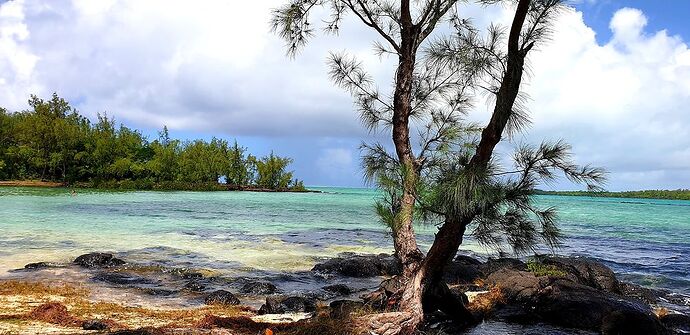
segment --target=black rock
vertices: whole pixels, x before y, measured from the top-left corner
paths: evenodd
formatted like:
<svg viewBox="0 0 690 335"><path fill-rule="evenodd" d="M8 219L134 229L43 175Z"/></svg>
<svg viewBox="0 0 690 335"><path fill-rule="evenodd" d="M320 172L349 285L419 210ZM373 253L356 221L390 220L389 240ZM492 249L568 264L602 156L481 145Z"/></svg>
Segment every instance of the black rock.
<svg viewBox="0 0 690 335"><path fill-rule="evenodd" d="M403 286L403 282L401 277L400 276L396 276L382 281L379 287L381 289L385 292L385 294L389 296L393 295L397 293L401 290Z"/></svg>
<svg viewBox="0 0 690 335"><path fill-rule="evenodd" d="M331 318L339 319L348 317L351 313L358 310L363 308L365 306L363 302L359 301L347 300L337 300L332 302L331 302L329 306L331 310L330 313Z"/></svg>
<svg viewBox="0 0 690 335"><path fill-rule="evenodd" d="M58 264L47 262L37 262L35 263L30 263L25 265L24 268L28 270L41 269L61 266Z"/></svg>
<svg viewBox="0 0 690 335"><path fill-rule="evenodd" d="M156 282L153 280L146 278L119 272L102 272L97 274L92 278L93 280L118 285L130 286L155 284Z"/></svg>
<svg viewBox="0 0 690 335"><path fill-rule="evenodd" d="M83 267L88 268L104 268L113 267L125 264L126 262L120 259L116 258L111 254L105 253L90 253L77 257L74 261L74 263Z"/></svg>
<svg viewBox="0 0 690 335"><path fill-rule="evenodd" d="M87 320L82 323L82 328L85 330L104 330L108 329L108 325L104 322L99 320Z"/></svg>
<svg viewBox="0 0 690 335"><path fill-rule="evenodd" d="M109 333L111 335L152 335L157 334L160 332L155 332L147 329L141 328L143 329L125 330L121 330Z"/></svg>
<svg viewBox="0 0 690 335"><path fill-rule="evenodd" d="M667 314L660 317L660 321L666 326L674 331L678 334L686 334L690 333L690 316L682 314Z"/></svg>
<svg viewBox="0 0 690 335"><path fill-rule="evenodd" d="M182 278L185 279L199 279L203 278L203 274L202 273L194 272L183 272L182 274Z"/></svg>
<svg viewBox="0 0 690 335"><path fill-rule="evenodd" d="M169 289L161 288L142 288L141 291L146 294L148 295L155 296L169 296L174 295L178 292L177 291Z"/></svg>
<svg viewBox="0 0 690 335"><path fill-rule="evenodd" d="M190 281L186 283L184 287L189 290L195 292L201 292L205 290L206 290L206 286L198 281Z"/></svg>
<svg viewBox="0 0 690 335"><path fill-rule="evenodd" d="M374 255L360 255L349 253L345 253L337 257L315 265L312 270L316 272L343 275L343 276L365 278L363 277L386 276L401 274L402 267L399 261L394 257L386 254Z"/></svg>
<svg viewBox="0 0 690 335"><path fill-rule="evenodd" d="M523 262L517 259L513 258L502 258L494 259L490 258L486 263L479 265L479 269L483 276L486 277L495 272L504 269L508 269L522 271L527 271L527 265Z"/></svg>
<svg viewBox="0 0 690 335"><path fill-rule="evenodd" d="M469 256L460 254L462 255L457 255L453 262L458 264L467 265L473 265L477 266L482 264L482 262L481 261Z"/></svg>
<svg viewBox="0 0 690 335"><path fill-rule="evenodd" d="M339 296L348 295L352 293L352 290L347 286L343 284L336 284L332 285L324 286L322 289L328 292L335 294Z"/></svg>
<svg viewBox="0 0 690 335"><path fill-rule="evenodd" d="M668 291L643 287L635 284L622 282L621 281L620 286L621 295L626 297L633 298L648 304L656 304L663 298L665 299L670 292Z"/></svg>
<svg viewBox="0 0 690 335"><path fill-rule="evenodd" d="M486 281L489 285L497 286L504 295L507 305L513 305L523 308L536 317L535 321L542 321L559 326L597 331L606 334L665 334L665 329L647 305L635 300L629 300L608 292L577 283L567 278L536 277L533 273L504 268L491 274Z"/></svg>
<svg viewBox="0 0 690 335"><path fill-rule="evenodd" d="M523 324L529 323L537 318L533 313L522 305L517 304L513 305L500 306L492 312L491 318L508 322L512 323L516 323Z"/></svg>
<svg viewBox="0 0 690 335"><path fill-rule="evenodd" d="M277 291L277 287L273 284L269 282L260 282L251 282L244 285L240 290L241 293L253 295L266 295L275 293Z"/></svg>
<svg viewBox="0 0 690 335"><path fill-rule="evenodd" d="M205 298L205 304L210 305L216 304L223 305L239 305L241 301L237 298L230 292L223 290L218 290L208 294Z"/></svg>
<svg viewBox="0 0 690 335"><path fill-rule="evenodd" d="M467 256L460 256L447 265L444 271L444 281L449 284L453 285L460 284L471 284L481 277L482 273L480 269L481 263ZM478 262L469 262L468 259Z"/></svg>
<svg viewBox="0 0 690 335"><path fill-rule="evenodd" d="M596 289L614 293L621 293L620 284L612 270L604 265L592 259L581 257L576 258L556 257L541 257L540 260L542 264L554 266L560 270L566 272L575 281L583 285L589 286Z"/></svg>
<svg viewBox="0 0 690 335"><path fill-rule="evenodd" d="M172 268L168 269L164 268L162 272L167 272L172 274L173 275L180 277L183 279L200 279L204 277L205 276L201 273L196 271L197 270L186 268Z"/></svg>
<svg viewBox="0 0 690 335"><path fill-rule="evenodd" d="M259 310L259 314L275 314L292 313L303 312L307 313L316 311L316 302L313 298L298 296L280 297L272 296L266 297L266 302Z"/></svg>

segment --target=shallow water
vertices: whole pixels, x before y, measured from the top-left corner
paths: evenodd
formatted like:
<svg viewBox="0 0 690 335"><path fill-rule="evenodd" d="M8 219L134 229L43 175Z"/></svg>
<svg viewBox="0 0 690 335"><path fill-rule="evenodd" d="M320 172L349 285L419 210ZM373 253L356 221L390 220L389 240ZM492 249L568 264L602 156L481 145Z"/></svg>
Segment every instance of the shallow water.
<svg viewBox="0 0 690 335"><path fill-rule="evenodd" d="M73 197L64 189L19 188L0 188L0 273L36 261L69 261L79 254L96 250L128 253L133 260L150 261L155 259L228 272L251 270L290 271L308 270L317 260L345 251L366 252L390 252L392 247L390 238L373 213L372 204L377 195L375 191L364 189L322 188L323 193L186 192L115 192L83 191ZM666 288L690 294L690 201L546 196L536 196L536 202L544 207L553 206L558 208L561 226L567 237L559 253L591 256L603 260L626 279L650 286ZM418 227L423 246L429 244L436 227ZM461 247L479 253L490 253L470 239Z"/></svg>
<svg viewBox="0 0 690 335"><path fill-rule="evenodd" d="M321 188L322 193L187 192L119 192L83 191L71 197L67 189L14 188L0 188L0 276L17 276L8 271L36 261L69 262L80 254L95 251L113 252L133 263L207 269L224 276L282 276L286 273L295 275L277 281L284 291L309 289L324 284L317 278L304 278L299 272L308 270L318 261L345 251L376 253L393 251L391 239L375 216L372 205L378 193L367 189ZM537 196L535 201L541 206L558 207L560 224L567 237L558 253L568 255L583 255L598 258L614 269L623 279L650 287L665 288L684 295L690 293L690 201L549 196ZM492 252L481 247L470 236L461 248L477 254L487 255ZM422 247L428 247L436 227L418 227ZM372 281L360 283L361 288L377 284Z"/></svg>

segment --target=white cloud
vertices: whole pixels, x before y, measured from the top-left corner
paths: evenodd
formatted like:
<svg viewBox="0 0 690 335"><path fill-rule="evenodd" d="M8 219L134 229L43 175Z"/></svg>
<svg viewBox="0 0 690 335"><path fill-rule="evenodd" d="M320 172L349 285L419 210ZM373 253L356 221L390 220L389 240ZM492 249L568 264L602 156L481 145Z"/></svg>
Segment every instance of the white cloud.
<svg viewBox="0 0 690 335"><path fill-rule="evenodd" d="M647 20L640 10L625 8L615 13L611 21L612 39L604 45L597 44L594 31L585 25L580 12L571 11L563 15L556 25L553 41L531 59L533 74L528 91L532 99L530 106L535 124L528 137L532 142L542 137L563 137L574 144L574 150L582 162L590 161L609 168L613 173L611 179L611 188L637 188L636 183L623 175L638 175L648 173L664 187L687 187L688 180L671 179L671 174L659 174L659 170L680 169L690 175L690 155L687 150L690 145L690 117L686 109L690 102L690 52L686 43L678 36L670 36L665 30L649 34L644 31Z"/></svg>
<svg viewBox="0 0 690 335"><path fill-rule="evenodd" d="M27 26L24 22L25 15L24 14L23 1L7 2L0 6L0 55L5 55L0 57L0 99L11 106L18 104L21 99L12 94L2 94L2 92L9 92L20 90L37 89L38 85L32 82L32 77L34 68L39 58L21 46L30 36Z"/></svg>
<svg viewBox="0 0 690 335"><path fill-rule="evenodd" d="M612 31L614 36L614 40L623 43L627 43L634 42L641 34L643 29L647 24L647 20L643 13L640 10L632 8L622 8L616 12L610 22L609 26Z"/></svg>
<svg viewBox="0 0 690 335"><path fill-rule="evenodd" d="M354 53L368 55L367 61L379 65L382 61L369 54L373 33L358 25L347 24L341 37L318 37L294 62L285 57L283 42L269 32L270 9L278 4L269 0L238 3L224 0L209 0L199 3L176 1L144 1L128 0L114 1L61 0L57 1L10 2L2 4L3 20L0 61L1 71L12 75L3 78L6 83L0 95L4 105L11 109L24 109L29 94L49 95L53 91L76 102L79 109L89 115L105 111L128 124L156 128L166 124L173 129L220 132L236 135L360 135L364 133L351 109L351 101L345 93L329 84L325 61L328 49L341 49L345 42ZM375 74L390 73L390 66L375 68Z"/></svg>
<svg viewBox="0 0 690 335"><path fill-rule="evenodd" d="M242 2L211 0L195 3L178 1L88 0L15 1L0 4L0 100L5 108L24 109L29 93L46 96L55 91L71 100L87 115L105 111L133 127L157 128L165 124L173 129L226 135L360 138L367 135L357 118L348 95L328 82L325 60L327 50L347 50L361 58L384 89L393 74L394 60L371 55L371 42L377 36L353 20L343 23L340 36L319 36L294 60L286 59L282 42L269 31L270 9L278 4L269 0ZM690 52L685 41L664 31L645 31L647 19L638 9L624 8L615 13L609 24L613 38L603 45L596 42L594 31L584 23L581 12L569 11L558 20L552 41L531 57L532 76L526 88L531 97L530 107L534 125L521 140L538 143L542 138L563 138L572 143L580 161L606 166L613 171L611 188L637 188L644 176L660 187L689 186L690 166L690 117L686 109L690 102ZM356 166L356 147L333 147L310 155L317 170L333 170L339 165ZM506 8L468 8L462 12L476 14L476 22L483 26L493 18L506 23L512 17ZM343 172L356 183L361 180L355 167ZM481 108L472 118L484 119L488 112Z"/></svg>

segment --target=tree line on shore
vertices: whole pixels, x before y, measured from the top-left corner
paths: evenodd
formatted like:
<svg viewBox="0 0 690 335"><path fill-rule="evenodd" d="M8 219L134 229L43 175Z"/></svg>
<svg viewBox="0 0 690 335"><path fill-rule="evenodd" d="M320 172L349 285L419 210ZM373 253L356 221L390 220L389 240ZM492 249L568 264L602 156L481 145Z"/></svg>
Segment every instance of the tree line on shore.
<svg viewBox="0 0 690 335"><path fill-rule="evenodd" d="M602 197L625 198L663 199L676 200L690 200L690 189L679 189L675 190L651 190L629 191L616 192L602 191L551 191L537 190L535 194L551 195L574 196Z"/></svg>
<svg viewBox="0 0 690 335"><path fill-rule="evenodd" d="M268 155L260 158L248 153L246 148L237 143L214 137L210 141L198 140L184 141L170 137L167 127L162 128L157 139L151 141L139 131L122 125L116 126L115 120L99 114L96 122L92 122L77 111L65 100L54 93L48 101L32 95L29 101L30 109L18 112L10 112L0 107L0 180L28 180L37 179L90 187L133 189L233 189L256 188L276 190L304 190L302 182L294 178L288 167L292 159L276 155L272 152ZM226 185L219 184L219 180L224 180Z"/></svg>

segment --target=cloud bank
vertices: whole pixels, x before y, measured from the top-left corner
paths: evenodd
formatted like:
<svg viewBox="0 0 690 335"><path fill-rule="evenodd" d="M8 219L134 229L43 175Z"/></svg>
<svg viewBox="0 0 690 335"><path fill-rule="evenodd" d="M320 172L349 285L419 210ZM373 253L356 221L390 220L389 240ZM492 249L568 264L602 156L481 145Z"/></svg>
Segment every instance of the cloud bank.
<svg viewBox="0 0 690 335"><path fill-rule="evenodd" d="M46 96L54 91L70 100L87 116L106 111L129 126L156 129L164 125L178 131L257 138L276 143L278 138L292 138L287 143L305 145L283 149L296 159L297 174L309 184L359 185L357 142L367 136L354 111L349 96L327 81L326 52L346 49L360 58L384 88L391 80L394 60L373 56L370 47L375 35L354 21L346 21L339 36L318 37L294 60L286 59L282 42L270 33L268 24L274 1L236 2L209 0L199 3L164 1L107 0L102 1L78 0L25 1L17 0L0 4L0 103L11 110L24 110L29 93ZM685 40L667 31L646 31L647 17L639 10L624 7L610 19L611 39L604 44L596 43L595 32L585 24L582 13L574 10L564 13L556 25L552 41L531 56L531 76L526 87L533 124L528 133L514 140L526 142L563 138L573 144L578 160L606 167L611 171L609 189L625 189L690 187L690 77L690 51ZM493 18L503 22L511 17L506 9L485 10L481 23ZM488 108L481 104L471 118L483 121L488 115Z"/></svg>

